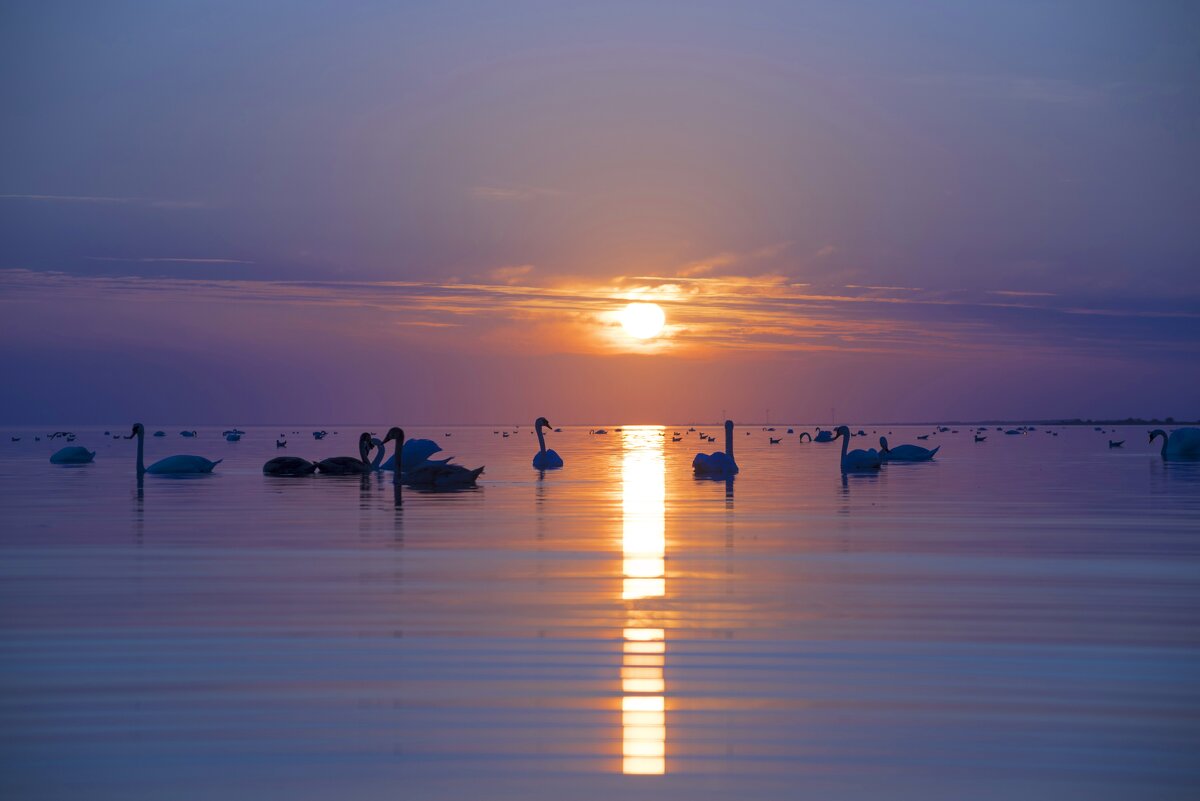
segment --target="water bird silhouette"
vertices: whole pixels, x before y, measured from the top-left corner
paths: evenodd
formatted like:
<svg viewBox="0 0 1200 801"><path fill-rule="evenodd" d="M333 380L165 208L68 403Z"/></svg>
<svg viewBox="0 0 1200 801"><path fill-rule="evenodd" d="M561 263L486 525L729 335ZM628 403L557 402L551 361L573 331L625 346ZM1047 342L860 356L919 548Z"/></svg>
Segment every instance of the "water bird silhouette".
<svg viewBox="0 0 1200 801"><path fill-rule="evenodd" d="M850 429L844 425L837 428L834 438L841 437L843 441L840 462L842 472L846 472L862 470L878 469L882 463L882 459L879 453L874 449L865 450L859 449L849 451Z"/></svg>
<svg viewBox="0 0 1200 801"><path fill-rule="evenodd" d="M85 448L80 446L69 446L61 449L54 453L50 458L51 464L80 464L91 463L94 459L95 455L95 451L89 451Z"/></svg>
<svg viewBox="0 0 1200 801"><path fill-rule="evenodd" d="M1124 443L1124 440L1118 441L1110 440L1108 441L1108 445L1109 449L1122 447Z"/></svg>
<svg viewBox="0 0 1200 801"><path fill-rule="evenodd" d="M1163 442L1161 453L1163 459L1200 459L1200 428L1190 427L1173 430L1169 435L1163 429L1155 429L1149 433L1149 443L1153 443L1156 437L1162 436Z"/></svg>
<svg viewBox="0 0 1200 801"><path fill-rule="evenodd" d="M533 456L532 466L537 469L555 469L563 467L564 462L557 452L546 448L544 435L542 429L552 427L545 417L539 417L534 423L539 444L539 451Z"/></svg>
<svg viewBox="0 0 1200 801"><path fill-rule="evenodd" d="M890 448L886 437L882 435L879 439L881 448L880 453L882 461L887 462L897 461L910 462L926 461L931 460L940 448L940 446L930 449L919 446L908 444L899 445L894 448Z"/></svg>
<svg viewBox="0 0 1200 801"><path fill-rule="evenodd" d="M370 434L365 432L360 435L358 443L359 454L358 458L343 456L327 458L318 462L316 468L321 474L342 476L349 475L363 475L371 472L375 469L368 458L372 446Z"/></svg>
<svg viewBox="0 0 1200 801"><path fill-rule="evenodd" d="M219 459L215 461L199 456L191 455L176 455L167 457L152 464L148 468L144 466L144 446L145 430L143 424L137 422L133 427L132 432L127 439L137 438L137 457L136 466L138 477L145 473L154 474L198 474L211 473L215 466L224 460Z"/></svg>
<svg viewBox="0 0 1200 801"><path fill-rule="evenodd" d="M734 456L733 441L733 434L734 424L732 420L726 420L724 425L725 429L725 452L717 451L710 454L696 453L692 464L694 475L704 477L722 477L735 475L740 471ZM708 438L710 442L713 438Z"/></svg>

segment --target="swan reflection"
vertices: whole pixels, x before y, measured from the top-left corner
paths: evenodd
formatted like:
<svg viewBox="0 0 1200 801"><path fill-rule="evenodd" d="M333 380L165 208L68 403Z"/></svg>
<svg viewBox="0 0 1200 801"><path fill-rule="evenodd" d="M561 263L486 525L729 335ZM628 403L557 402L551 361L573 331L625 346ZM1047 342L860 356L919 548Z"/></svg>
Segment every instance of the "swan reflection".
<svg viewBox="0 0 1200 801"><path fill-rule="evenodd" d="M664 661L666 648L662 609L653 601L665 598L665 476L662 427L625 428L622 433L624 454L622 463L623 559L622 600L626 602L627 625L623 633L622 693L623 774L665 774L666 741Z"/></svg>

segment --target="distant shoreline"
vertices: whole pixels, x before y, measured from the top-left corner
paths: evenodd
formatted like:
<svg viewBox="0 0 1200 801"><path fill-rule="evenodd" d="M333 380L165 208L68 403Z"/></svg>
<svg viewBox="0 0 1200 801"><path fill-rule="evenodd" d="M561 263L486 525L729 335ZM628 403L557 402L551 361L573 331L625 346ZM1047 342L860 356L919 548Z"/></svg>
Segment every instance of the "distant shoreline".
<svg viewBox="0 0 1200 801"><path fill-rule="evenodd" d="M1200 420L1179 420L1167 418L1084 419L1080 418L1019 420L1009 419L912 421L889 422L863 421L831 423L827 422L763 422L759 421L735 422L739 427L827 427L845 424L857 427L873 426L915 427L930 426L1116 426L1200 426ZM366 425L379 425L360 423L315 423L273 422L269 423L240 421L236 423L156 423L155 428L174 429L181 425L185 428L230 426L234 425L302 429L335 426L339 428L356 429ZM631 422L619 423L609 421L601 423L565 423L562 427L629 426L721 426L723 421L688 421L668 423L654 422ZM114 430L128 428L130 423L36 423L0 423L0 429L63 428L72 426L92 428L107 426ZM405 427L414 428L458 427L501 428L506 429L515 426L532 430L532 426L524 423L503 422L494 423L408 422Z"/></svg>

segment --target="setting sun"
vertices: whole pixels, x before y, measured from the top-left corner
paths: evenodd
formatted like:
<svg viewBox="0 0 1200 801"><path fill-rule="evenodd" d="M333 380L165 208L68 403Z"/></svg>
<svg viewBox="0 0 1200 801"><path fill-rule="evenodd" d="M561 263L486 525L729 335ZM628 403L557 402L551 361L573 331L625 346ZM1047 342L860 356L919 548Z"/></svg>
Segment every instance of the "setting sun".
<svg viewBox="0 0 1200 801"><path fill-rule="evenodd" d="M661 333L665 323L665 315L661 307L653 303L636 302L629 304L619 312L618 316L623 327L629 335L639 339L650 339Z"/></svg>

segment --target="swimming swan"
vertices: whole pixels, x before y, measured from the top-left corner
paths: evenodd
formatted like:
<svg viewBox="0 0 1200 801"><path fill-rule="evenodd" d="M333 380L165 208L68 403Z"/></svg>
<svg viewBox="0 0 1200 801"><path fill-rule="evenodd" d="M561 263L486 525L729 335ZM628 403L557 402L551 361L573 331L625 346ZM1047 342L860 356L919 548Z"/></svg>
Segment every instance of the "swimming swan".
<svg viewBox="0 0 1200 801"><path fill-rule="evenodd" d="M214 467L224 460L211 461L203 457L192 455L178 455L167 457L154 463L148 469L144 465L144 444L145 428L140 422L133 425L132 433L127 439L137 438L137 473L140 477L144 473L157 474L196 474L211 473Z"/></svg>
<svg viewBox="0 0 1200 801"><path fill-rule="evenodd" d="M409 439L399 448L401 465L401 470L407 470L428 461L430 456L443 450L437 443L429 439ZM396 458L394 454L382 462L380 469L387 471L394 471Z"/></svg>
<svg viewBox="0 0 1200 801"><path fill-rule="evenodd" d="M739 468L734 457L733 442L733 433L734 423L730 420L725 420L725 452L720 451L709 454L697 453L692 463L694 474L698 476L717 477L734 475L739 472Z"/></svg>
<svg viewBox="0 0 1200 801"><path fill-rule="evenodd" d="M1153 443L1155 437L1162 436L1164 440L1161 453L1163 459L1200 459L1200 428L1189 427L1174 430L1168 435L1163 429L1157 429L1149 432L1149 442Z"/></svg>
<svg viewBox="0 0 1200 801"><path fill-rule="evenodd" d="M539 444L539 451L533 456L532 466L537 469L555 469L563 467L563 460L554 450L546 448L542 427L553 428L545 417L539 417L534 423Z"/></svg>
<svg viewBox="0 0 1200 801"><path fill-rule="evenodd" d="M833 441L837 437L828 431L827 431L818 428L817 433L813 441L820 443L828 443Z"/></svg>
<svg viewBox="0 0 1200 801"><path fill-rule="evenodd" d="M466 488L476 486L477 477L485 471L483 466L473 469L450 463L450 459L430 461L426 459L411 466L396 474L394 479L415 487L438 490ZM402 451L411 441L405 442L403 429L393 426L380 444L381 453L388 441L394 441L401 452L401 462L403 467L407 461Z"/></svg>
<svg viewBox="0 0 1200 801"><path fill-rule="evenodd" d="M320 473L328 475L362 475L372 472L374 468L368 459L368 455L371 448L371 435L365 432L360 435L358 444L359 450L359 458L345 456L328 458L318 462L316 468Z"/></svg>
<svg viewBox="0 0 1200 801"><path fill-rule="evenodd" d="M61 449L53 454L50 458L51 464L80 464L91 463L95 457L95 452L79 446L69 446Z"/></svg>
<svg viewBox="0 0 1200 801"><path fill-rule="evenodd" d="M799 442L806 442L805 437L807 437L809 442L811 442L813 438L809 432L805 431L799 435Z"/></svg>
<svg viewBox="0 0 1200 801"><path fill-rule="evenodd" d="M940 445L931 450L919 446L908 444L900 445L894 448L889 448L887 437L881 436L879 440L881 448L880 455L884 462L898 461L913 462L931 460L940 448Z"/></svg>
<svg viewBox="0 0 1200 801"><path fill-rule="evenodd" d="M283 456L272 458L264 464L262 471L265 475L284 476L299 476L310 475L316 471L317 467L316 463L297 457Z"/></svg>
<svg viewBox="0 0 1200 801"><path fill-rule="evenodd" d="M881 455L874 449L865 450L857 449L848 452L848 447L850 436L850 429L844 425L837 428L834 438L843 437L843 444L841 456L841 470L845 472L868 469L878 469L882 463Z"/></svg>

